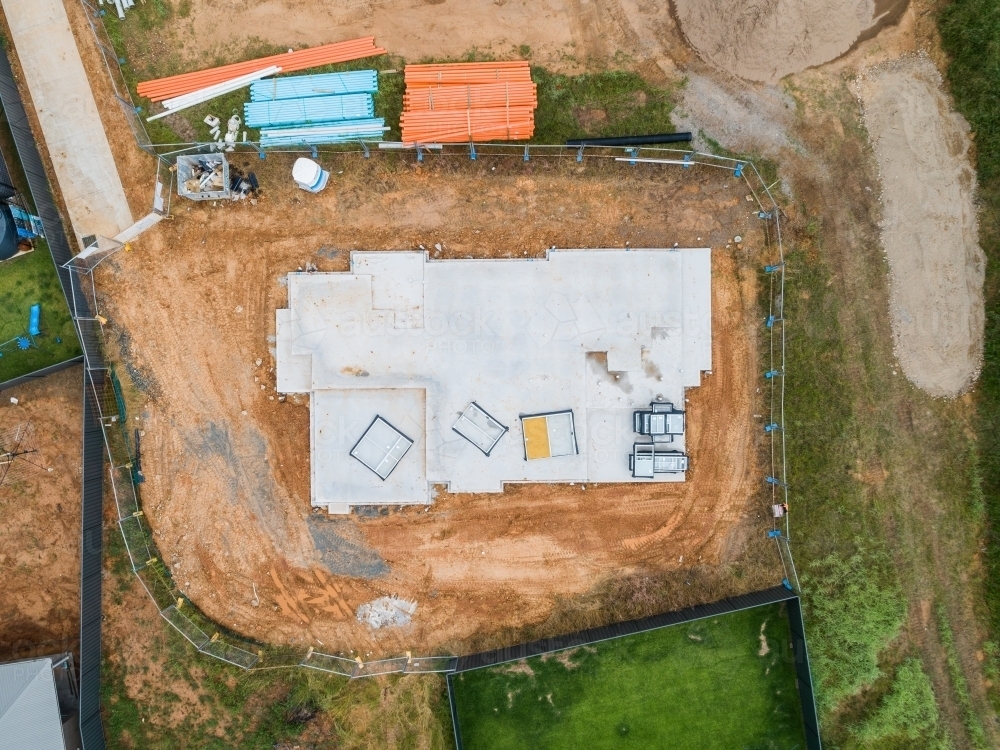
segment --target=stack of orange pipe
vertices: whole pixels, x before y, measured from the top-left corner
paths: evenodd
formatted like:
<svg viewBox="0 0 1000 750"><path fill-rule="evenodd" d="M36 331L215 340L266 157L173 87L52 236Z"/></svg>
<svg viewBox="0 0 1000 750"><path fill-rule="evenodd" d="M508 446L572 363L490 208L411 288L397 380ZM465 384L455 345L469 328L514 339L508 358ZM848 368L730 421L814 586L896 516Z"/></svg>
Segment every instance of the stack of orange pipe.
<svg viewBox="0 0 1000 750"><path fill-rule="evenodd" d="M142 82L138 84L137 90L140 95L155 101L160 101L185 94L275 65L279 65L284 73L383 54L387 51L374 45L374 37L365 37L359 39L325 45L234 64Z"/></svg>
<svg viewBox="0 0 1000 750"><path fill-rule="evenodd" d="M465 63L406 65L404 73L404 80L407 88L426 86L493 83L506 81L515 82L531 82L529 64L525 61L511 61L509 62Z"/></svg>
<svg viewBox="0 0 1000 750"><path fill-rule="evenodd" d="M404 76L406 91L401 119L402 141L409 143L453 143L498 140L518 140L530 138L534 130L534 110L537 105L537 94L527 61L494 63L468 63L406 66Z"/></svg>
<svg viewBox="0 0 1000 750"><path fill-rule="evenodd" d="M472 108L511 107L527 107L533 109L537 106L536 85L530 81L481 84L422 87L410 88L404 95L403 105L406 112L448 110L463 110Z"/></svg>

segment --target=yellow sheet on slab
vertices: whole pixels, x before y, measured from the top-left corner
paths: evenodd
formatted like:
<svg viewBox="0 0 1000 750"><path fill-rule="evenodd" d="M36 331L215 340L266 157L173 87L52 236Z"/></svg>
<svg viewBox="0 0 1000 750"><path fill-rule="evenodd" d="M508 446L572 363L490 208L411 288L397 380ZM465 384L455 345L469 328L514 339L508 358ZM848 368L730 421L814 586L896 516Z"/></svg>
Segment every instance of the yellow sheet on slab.
<svg viewBox="0 0 1000 750"><path fill-rule="evenodd" d="M530 460L551 457L548 435L547 421L545 417L530 417L522 420L526 457Z"/></svg>

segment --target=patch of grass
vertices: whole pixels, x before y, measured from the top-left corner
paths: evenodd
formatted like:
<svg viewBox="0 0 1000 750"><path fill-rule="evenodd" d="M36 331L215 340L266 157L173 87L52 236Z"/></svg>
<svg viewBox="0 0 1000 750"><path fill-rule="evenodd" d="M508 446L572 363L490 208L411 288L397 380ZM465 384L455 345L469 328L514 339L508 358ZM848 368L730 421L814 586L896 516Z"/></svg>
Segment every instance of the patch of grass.
<svg viewBox="0 0 1000 750"><path fill-rule="evenodd" d="M789 473L801 502L795 506L794 520L802 550L798 557L802 578L812 661L821 717L827 718L847 696L855 695L879 676L878 657L898 634L905 615L905 602L884 547L883 537L861 484L852 475L853 457L859 449L860 433L872 428L849 407L861 384L849 374L859 368L851 365L840 320L841 301L827 269L815 253L823 243L819 221L805 221L805 237L799 249L787 255L790 294L785 294L786 317L797 322L789 331L787 357L789 377L786 402Z"/></svg>
<svg viewBox="0 0 1000 750"><path fill-rule="evenodd" d="M882 674L877 660L886 645L897 637L905 617L905 600L893 573L891 561L886 553L873 551L860 542L855 553L846 557L835 552L822 560L812 562L802 574L802 585L809 593L809 613L814 624L811 630L811 664L815 673L817 702L821 711L830 712L847 697L857 694L864 686L872 684Z"/></svg>
<svg viewBox="0 0 1000 750"><path fill-rule="evenodd" d="M930 676L942 730L959 748L974 744L953 681L934 667L944 662L946 647L937 627L924 632L919 620L941 607L956 635L956 667L973 681L976 643L969 604L979 596L978 583L966 574L976 569L982 508L990 499L982 468L987 452L975 444L969 399L932 399L908 383L893 353L887 286L888 266L879 241L878 216L869 197L878 179L854 98L845 86L830 92L795 91L806 113L825 94L822 111L837 116L843 128L828 128L804 113L807 145L830 171L830 182L805 179L795 187L799 206L787 206L785 310L787 344L785 410L793 547L803 584L807 628L826 746L859 748L859 732L887 720L895 670L907 657L919 654ZM921 743L889 736L869 743L879 747L915 747ZM978 693L972 691L972 709L982 711ZM949 451L928 451L928 444L949 445Z"/></svg>
<svg viewBox="0 0 1000 750"><path fill-rule="evenodd" d="M937 612L938 618L938 625L941 641L945 649L949 674L951 678L953 689L963 713L966 728L975 748L979 750L988 750L990 743L986 736L982 725L972 704L967 681L958 656L954 636L945 611L940 607Z"/></svg>
<svg viewBox="0 0 1000 750"><path fill-rule="evenodd" d="M669 117L674 105L674 90L653 86L635 72L615 71L577 75L558 74L541 67L532 67L532 77L538 88L538 107L535 114L535 132L532 143L561 144L572 138L656 134L675 130Z"/></svg>
<svg viewBox="0 0 1000 750"><path fill-rule="evenodd" d="M492 750L531 748L567 748L670 747L675 750L804 747L804 734L793 664L789 650L790 630L783 605L772 605L626 637L553 655L529 658L516 663L460 673L452 681L464 746Z"/></svg>
<svg viewBox="0 0 1000 750"><path fill-rule="evenodd" d="M913 747L921 745L931 750L944 750L951 745L942 734L939 725L939 714L930 680L923 670L919 659L909 658L897 669L890 691L878 708L857 730L856 735L864 747L885 747L893 741L901 747Z"/></svg>
<svg viewBox="0 0 1000 750"><path fill-rule="evenodd" d="M895 499L890 487L864 483L864 467L871 465L876 477L885 477L878 467L894 449L900 427L888 395L884 360L879 361L873 321L846 315L845 290L832 275L824 248L824 224L819 217L805 215L786 260L785 317L795 323L787 329L786 432L790 480L793 486L793 536L803 587L807 631L821 723L828 742L839 744L856 735L857 727L846 725L840 713L848 700L861 700L856 709L873 721L878 707L865 692L883 673L880 660L904 626L907 607L891 551L893 539L884 526ZM856 279L859 296L869 283L877 283L877 269L866 269L873 277Z"/></svg>
<svg viewBox="0 0 1000 750"><path fill-rule="evenodd" d="M143 604L138 615L126 597L146 596L133 574L118 529L108 529L105 563L117 585L107 589L112 606L104 609L109 622L117 620L106 632L102 670L102 709L109 748L167 750L179 748L268 750L289 746L360 750L374 747L425 748L429 750L450 750L453 746L445 682L439 674L394 676L353 680L300 667L263 669L247 672L196 652L193 646ZM196 616L201 625L213 631L221 628ZM118 636L123 627L131 632L126 643Z"/></svg>
<svg viewBox="0 0 1000 750"><path fill-rule="evenodd" d="M939 19L943 47L951 58L947 74L957 109L967 118L975 134L976 164L979 179L980 243L987 257L985 293L986 317L984 360L977 390L979 459L978 472L986 519L986 543L984 558L986 566L985 595L994 634L1000 631L1000 5L990 0L956 0L945 7ZM1000 698L994 689L992 697L995 705L1000 707Z"/></svg>
<svg viewBox="0 0 1000 750"><path fill-rule="evenodd" d="M0 358L0 382L76 357L81 352L67 304L46 242L40 238L35 241L35 251L0 263L0 343L27 333L30 306L41 303L41 334L29 349L22 351L13 342L3 346Z"/></svg>

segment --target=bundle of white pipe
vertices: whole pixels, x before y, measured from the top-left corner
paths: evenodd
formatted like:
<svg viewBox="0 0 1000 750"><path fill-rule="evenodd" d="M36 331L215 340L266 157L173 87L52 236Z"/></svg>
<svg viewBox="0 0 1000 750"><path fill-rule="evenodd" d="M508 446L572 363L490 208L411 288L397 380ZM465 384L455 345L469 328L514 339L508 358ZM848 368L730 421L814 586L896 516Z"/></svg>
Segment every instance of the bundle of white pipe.
<svg viewBox="0 0 1000 750"><path fill-rule="evenodd" d="M248 86L252 83L265 77L276 74L283 69L279 66L270 66L259 71L245 75L200 89L174 98L163 100L162 104L166 107L166 111L150 116L146 121L152 121L176 112Z"/></svg>
<svg viewBox="0 0 1000 750"><path fill-rule="evenodd" d="M109 4L113 4L115 6L117 14L120 20L124 20L125 16L125 10L134 7L134 0L108 0ZM100 6L105 4L104 0L99 0Z"/></svg>

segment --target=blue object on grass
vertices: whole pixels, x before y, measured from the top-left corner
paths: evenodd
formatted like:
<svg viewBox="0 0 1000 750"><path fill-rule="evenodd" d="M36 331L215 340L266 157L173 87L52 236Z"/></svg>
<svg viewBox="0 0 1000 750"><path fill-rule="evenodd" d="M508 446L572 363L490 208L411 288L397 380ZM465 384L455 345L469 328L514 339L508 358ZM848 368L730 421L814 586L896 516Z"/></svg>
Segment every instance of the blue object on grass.
<svg viewBox="0 0 1000 750"><path fill-rule="evenodd" d="M35 303L30 307L28 332L30 336L36 336L40 335L40 303Z"/></svg>
<svg viewBox="0 0 1000 750"><path fill-rule="evenodd" d="M19 349L23 351L28 349L31 345L30 339L24 336L22 336L17 338L16 342Z"/></svg>
<svg viewBox="0 0 1000 750"><path fill-rule="evenodd" d="M378 89L378 81L377 72L373 70L362 70L337 73L319 74L273 78L254 82L250 85L251 102L283 100L361 93L374 94Z"/></svg>
<svg viewBox="0 0 1000 750"><path fill-rule="evenodd" d="M373 97L369 94L349 94L347 95L273 101L253 102L244 105L244 118L246 126L254 128L270 128L315 125L341 121L366 119L374 117Z"/></svg>
<svg viewBox="0 0 1000 750"><path fill-rule="evenodd" d="M269 129L262 129L260 144L262 148L270 148L286 146L309 146L365 140L370 141L381 141L385 129L384 118L359 119L306 127Z"/></svg>

